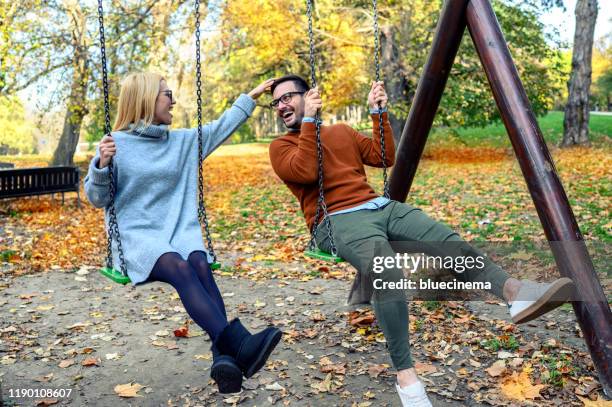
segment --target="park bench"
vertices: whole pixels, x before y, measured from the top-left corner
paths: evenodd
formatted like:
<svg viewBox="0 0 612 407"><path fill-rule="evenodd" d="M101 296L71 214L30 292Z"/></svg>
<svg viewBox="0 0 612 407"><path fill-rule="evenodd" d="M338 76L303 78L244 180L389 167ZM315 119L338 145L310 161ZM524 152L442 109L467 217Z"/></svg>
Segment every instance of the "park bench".
<svg viewBox="0 0 612 407"><path fill-rule="evenodd" d="M77 204L80 208L80 196L79 192L80 184L79 178L80 174L78 167L60 166L54 167L25 168L17 169L0 169L0 199L59 193L62 193L62 205L64 202L64 192L77 192Z"/></svg>

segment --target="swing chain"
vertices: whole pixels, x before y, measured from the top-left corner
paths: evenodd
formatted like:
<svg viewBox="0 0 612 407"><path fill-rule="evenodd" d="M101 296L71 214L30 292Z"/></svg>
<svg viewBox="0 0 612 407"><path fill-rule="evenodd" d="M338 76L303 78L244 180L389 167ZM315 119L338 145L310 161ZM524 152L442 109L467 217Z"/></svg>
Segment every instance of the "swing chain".
<svg viewBox="0 0 612 407"><path fill-rule="evenodd" d="M124 256L114 203L116 191L116 182L113 169L113 160L111 159L108 165L109 170L110 184L109 192L110 198L108 209L107 249L106 262L106 268L113 269L112 246L112 239L116 238L120 264L120 271L123 276L127 276L127 269ZM102 73L104 100L104 134L110 135L111 132L108 76L106 60L105 37L103 15L103 5L102 0L98 0L98 15Z"/></svg>
<svg viewBox="0 0 612 407"><path fill-rule="evenodd" d="M390 199L387 173L386 152L382 112L382 107L379 103L378 107L379 129L383 170L383 186L384 184L383 193L384 197ZM380 53L379 30L378 17L377 0L372 0L373 8L373 13L375 41L375 49L374 53L375 57L375 77L376 82L380 82Z"/></svg>
<svg viewBox="0 0 612 407"><path fill-rule="evenodd" d="M317 86L316 77L315 53L314 42L313 26L312 17L312 0L307 0L307 9L308 25L309 47L309 57L311 80L311 85L313 88ZM319 111L316 115L318 116Z"/></svg>
<svg viewBox="0 0 612 407"><path fill-rule="evenodd" d="M316 234L318 229L321 212L323 212L323 222L326 222L328 236L330 243L332 256L337 256L337 248L334 241L332 225L330 217L328 216L327 207L324 194L323 173L323 152L321 140L320 129L321 124L320 117L318 110L315 116L317 153L318 167L318 182L319 194L311 237L309 244L309 249L314 250L316 246ZM312 0L307 0L308 31L309 39L309 55L311 75L311 84L313 88L317 86L316 79L316 73L314 39L312 19Z"/></svg>
<svg viewBox="0 0 612 407"><path fill-rule="evenodd" d="M217 262L217 258L214 250L209 228L209 224L205 207L203 192L203 146L202 123L202 116L201 65L200 42L200 0L195 0L195 33L196 41L195 45L196 49L196 93L197 97L198 141L198 187L199 191L198 208L198 217L200 224L204 226L208 252L213 257L213 263Z"/></svg>

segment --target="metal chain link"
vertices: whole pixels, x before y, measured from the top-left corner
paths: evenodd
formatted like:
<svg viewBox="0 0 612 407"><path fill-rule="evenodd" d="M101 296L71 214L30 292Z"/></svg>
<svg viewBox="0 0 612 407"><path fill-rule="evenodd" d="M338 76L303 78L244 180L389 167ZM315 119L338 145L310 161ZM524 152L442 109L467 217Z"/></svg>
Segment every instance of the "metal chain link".
<svg viewBox="0 0 612 407"><path fill-rule="evenodd" d="M319 194L317 206L309 247L312 251L316 246L316 235L318 228L319 220L322 211L323 215L323 221L326 225L331 248L331 254L337 257L337 248L334 240L331 220L328 214L324 193L323 172L323 152L321 140L320 129L321 124L320 117L318 110L315 116L316 132L317 157L318 161L318 182ZM312 26L312 0L307 0L308 31L309 39L309 50L311 77L311 85L313 88L317 86L316 77L315 52L314 43L314 36Z"/></svg>
<svg viewBox="0 0 612 407"><path fill-rule="evenodd" d="M387 175L386 152L382 112L382 107L379 102L378 108L379 128L383 169L383 193L385 198L389 198L389 188ZM372 0L375 37L375 72L376 82L380 82L380 53L379 30L378 17L377 0Z"/></svg>
<svg viewBox="0 0 612 407"><path fill-rule="evenodd" d="M196 50L196 93L197 97L198 141L198 187L199 191L198 208L198 218L201 225L203 224L205 231L205 236L209 253L213 257L213 262L217 262L217 258L213 246L212 240L209 229L209 224L205 207L203 193L203 145L202 122L201 73L200 33L200 0L195 0L195 36L196 40L195 44Z"/></svg>
<svg viewBox="0 0 612 407"><path fill-rule="evenodd" d="M113 170L113 159L108 163L110 182L110 201L108 211L109 218L107 234L107 246L106 267L113 269L112 246L112 239L116 238L120 264L120 271L123 276L127 276L127 269L123 251L119 229L117 221L115 208L114 204L116 191L116 182ZM108 83L108 76L106 60L105 39L103 15L103 7L102 0L98 0L98 14L101 57L104 100L104 132L106 136L111 133L109 96Z"/></svg>

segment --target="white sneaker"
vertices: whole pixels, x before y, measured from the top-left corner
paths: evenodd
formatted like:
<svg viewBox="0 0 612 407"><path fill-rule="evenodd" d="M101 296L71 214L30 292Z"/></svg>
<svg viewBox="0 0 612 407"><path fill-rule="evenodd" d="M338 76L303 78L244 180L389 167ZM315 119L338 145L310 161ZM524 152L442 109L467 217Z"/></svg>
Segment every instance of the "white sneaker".
<svg viewBox="0 0 612 407"><path fill-rule="evenodd" d="M417 381L417 382L410 385L402 388L396 382L396 389L398 393L403 407L433 407L428 397L423 384L421 381Z"/></svg>
<svg viewBox="0 0 612 407"><path fill-rule="evenodd" d="M575 287L571 279L563 277L551 283L538 283L527 280L522 280L520 289L514 301L509 306L509 311L513 322L518 324L530 321L546 313L568 301L571 300Z"/></svg>

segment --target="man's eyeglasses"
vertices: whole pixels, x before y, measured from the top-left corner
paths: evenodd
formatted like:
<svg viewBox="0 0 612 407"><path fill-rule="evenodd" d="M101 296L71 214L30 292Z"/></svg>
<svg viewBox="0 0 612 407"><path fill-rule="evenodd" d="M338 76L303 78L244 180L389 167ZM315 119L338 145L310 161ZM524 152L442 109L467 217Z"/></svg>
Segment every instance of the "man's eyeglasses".
<svg viewBox="0 0 612 407"><path fill-rule="evenodd" d="M168 90L170 89L159 92L163 94L166 96L172 101L174 100L172 90Z"/></svg>
<svg viewBox="0 0 612 407"><path fill-rule="evenodd" d="M271 101L270 105L273 109L277 108L280 102L287 104L291 101L293 96L297 94L303 94L306 92L300 91L291 91L293 92L288 92L284 94L278 98Z"/></svg>

